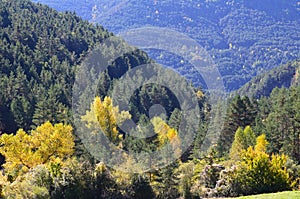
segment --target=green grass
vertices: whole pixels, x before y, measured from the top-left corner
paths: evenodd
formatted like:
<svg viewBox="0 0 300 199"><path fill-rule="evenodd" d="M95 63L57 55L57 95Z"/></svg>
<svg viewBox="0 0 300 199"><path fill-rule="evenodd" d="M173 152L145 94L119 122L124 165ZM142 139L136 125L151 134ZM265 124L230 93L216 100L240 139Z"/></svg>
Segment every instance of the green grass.
<svg viewBox="0 0 300 199"><path fill-rule="evenodd" d="M248 196L245 196L237 198L238 199L300 199L300 191L289 191L285 192L276 193L268 194L264 194Z"/></svg>

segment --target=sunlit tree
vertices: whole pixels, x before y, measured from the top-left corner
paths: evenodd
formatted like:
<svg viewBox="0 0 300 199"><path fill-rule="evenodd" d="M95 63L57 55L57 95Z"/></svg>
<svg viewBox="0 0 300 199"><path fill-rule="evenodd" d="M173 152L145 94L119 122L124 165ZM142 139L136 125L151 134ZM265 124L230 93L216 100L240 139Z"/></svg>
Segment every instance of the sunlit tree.
<svg viewBox="0 0 300 199"><path fill-rule="evenodd" d="M249 146L254 146L255 144L255 138L256 140L254 133L249 125L245 129L243 129L239 127L236 132L235 134L235 138L231 147L230 152L230 159L234 161L238 161L240 158L240 157L242 150L246 150Z"/></svg>
<svg viewBox="0 0 300 199"><path fill-rule="evenodd" d="M19 172L27 172L29 169L41 164L45 164L54 161L58 158L60 159L64 159L72 155L74 151L74 140L72 132L72 128L70 125L60 124L62 123L53 125L49 122L47 122L39 126L29 134L21 129L17 131L16 135L10 134L3 134L0 139L1 146L0 149L0 153L4 156L6 161L4 165L5 172L9 173L13 178L17 176Z"/></svg>
<svg viewBox="0 0 300 199"><path fill-rule="evenodd" d="M119 132L117 128L118 124L120 125L123 122L127 119L128 119L132 118L128 111L121 111L120 113L118 106L113 106L112 99L111 97L106 97L102 101L100 97L96 97L91 105L90 110L86 112L86 115L82 116L82 121L86 122L88 128L99 126L105 135L114 143L118 143L120 139Z"/></svg>

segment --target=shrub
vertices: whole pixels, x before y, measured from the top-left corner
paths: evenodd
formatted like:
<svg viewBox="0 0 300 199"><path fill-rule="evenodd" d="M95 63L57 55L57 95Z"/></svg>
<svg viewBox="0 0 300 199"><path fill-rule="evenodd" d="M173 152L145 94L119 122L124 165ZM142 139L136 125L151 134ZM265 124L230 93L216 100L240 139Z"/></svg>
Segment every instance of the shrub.
<svg viewBox="0 0 300 199"><path fill-rule="evenodd" d="M241 161L238 165L238 169L233 181L234 186L232 188L234 193L240 193L244 195L265 193L276 192L280 191L291 190L291 182L289 174L287 171L286 166L287 158L284 154L280 155L269 155L265 152L266 150L267 141L265 139L265 135L262 135L257 138L257 142L255 148L250 147L245 151L243 152Z"/></svg>

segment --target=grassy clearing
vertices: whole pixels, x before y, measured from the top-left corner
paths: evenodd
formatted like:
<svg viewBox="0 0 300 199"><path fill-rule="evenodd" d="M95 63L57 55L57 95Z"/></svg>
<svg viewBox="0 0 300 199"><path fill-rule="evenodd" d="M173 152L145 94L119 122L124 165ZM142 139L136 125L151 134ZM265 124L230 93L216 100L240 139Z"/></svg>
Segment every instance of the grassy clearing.
<svg viewBox="0 0 300 199"><path fill-rule="evenodd" d="M300 191L287 191L285 192L274 193L268 194L261 194L257 195L245 196L234 198L217 198L220 199L300 199ZM214 198L207 198L210 199L216 199Z"/></svg>
<svg viewBox="0 0 300 199"><path fill-rule="evenodd" d="M248 196L239 197L238 199L300 199L300 191L288 191L286 192L275 193L269 194L264 194Z"/></svg>

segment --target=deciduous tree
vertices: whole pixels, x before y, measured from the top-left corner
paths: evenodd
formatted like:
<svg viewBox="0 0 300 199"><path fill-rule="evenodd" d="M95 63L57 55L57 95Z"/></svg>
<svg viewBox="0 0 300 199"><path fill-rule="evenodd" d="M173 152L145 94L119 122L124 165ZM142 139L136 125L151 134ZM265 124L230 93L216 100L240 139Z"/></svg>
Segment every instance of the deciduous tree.
<svg viewBox="0 0 300 199"><path fill-rule="evenodd" d="M56 161L57 158L64 159L72 155L74 150L74 143L73 139L72 128L70 125L58 124L53 125L49 121L39 126L28 135L24 130L20 129L15 135L11 134L2 134L0 141L1 145L0 149L0 153L5 157L6 163L3 165L6 172L14 179L21 172L26 172L30 169L40 164L44 164L52 161Z"/></svg>

